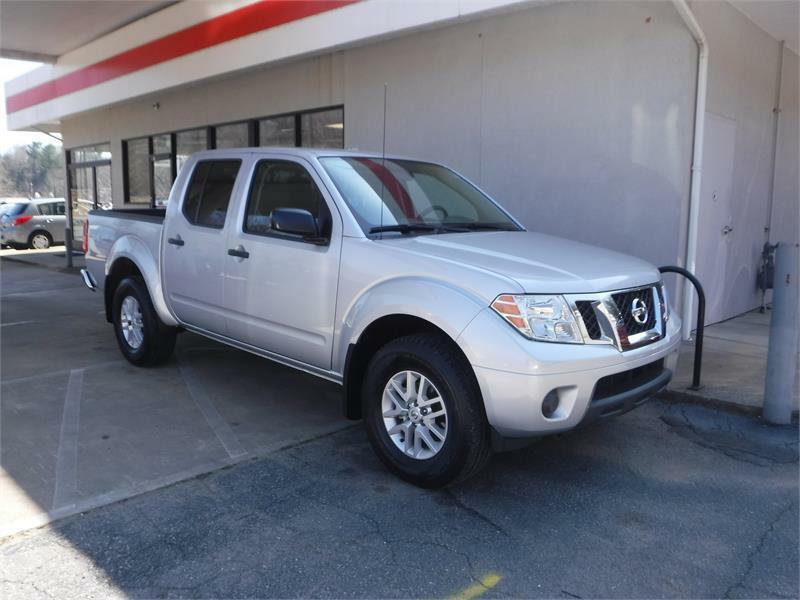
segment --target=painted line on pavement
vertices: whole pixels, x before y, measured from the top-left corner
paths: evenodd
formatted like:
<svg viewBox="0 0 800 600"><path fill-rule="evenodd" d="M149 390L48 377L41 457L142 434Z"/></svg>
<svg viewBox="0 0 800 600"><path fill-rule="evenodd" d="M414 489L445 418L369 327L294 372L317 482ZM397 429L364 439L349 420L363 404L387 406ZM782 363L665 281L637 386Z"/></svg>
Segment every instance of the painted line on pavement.
<svg viewBox="0 0 800 600"><path fill-rule="evenodd" d="M479 579L477 582L451 597L454 600L472 600L489 591L499 583L502 577L496 573L488 573Z"/></svg>
<svg viewBox="0 0 800 600"><path fill-rule="evenodd" d="M7 327L28 324L41 322L45 322L43 321L30 320L26 320L24 321L12 322L8 323L4 323L0 324L0 327Z"/></svg>
<svg viewBox="0 0 800 600"><path fill-rule="evenodd" d="M73 505L77 498L77 478L78 444L80 413L80 406L84 373L84 369L72 369L70 373L66 392L60 433L55 476L55 485L53 503L53 509L63 508Z"/></svg>
<svg viewBox="0 0 800 600"><path fill-rule="evenodd" d="M231 428L218 411L209 397L205 389L200 383L195 371L178 356L178 364L180 372L189 393L198 408L228 454L231 459L243 456L247 453Z"/></svg>

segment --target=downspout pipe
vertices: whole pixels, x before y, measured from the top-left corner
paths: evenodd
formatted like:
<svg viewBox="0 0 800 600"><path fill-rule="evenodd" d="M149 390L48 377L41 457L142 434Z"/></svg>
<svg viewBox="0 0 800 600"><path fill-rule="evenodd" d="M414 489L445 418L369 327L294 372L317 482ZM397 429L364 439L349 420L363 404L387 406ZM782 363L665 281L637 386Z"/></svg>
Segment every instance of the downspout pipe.
<svg viewBox="0 0 800 600"><path fill-rule="evenodd" d="M703 158L705 119L708 77L708 68L709 52L707 39L703 31L685 0L672 0L675 7L696 42L698 49L694 129L689 204L689 216L685 266L691 273L696 274L702 167ZM689 339L691 335L695 299L692 287L687 285L684 290L682 339Z"/></svg>

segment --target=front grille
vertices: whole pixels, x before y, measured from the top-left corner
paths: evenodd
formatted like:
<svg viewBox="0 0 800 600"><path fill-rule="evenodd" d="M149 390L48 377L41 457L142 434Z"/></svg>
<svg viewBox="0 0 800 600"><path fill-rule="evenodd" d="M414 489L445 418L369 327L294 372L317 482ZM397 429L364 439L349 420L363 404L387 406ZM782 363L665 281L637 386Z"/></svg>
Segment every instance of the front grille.
<svg viewBox="0 0 800 600"><path fill-rule="evenodd" d="M601 378L597 383L592 398L592 402L597 401L626 392L646 384L655 379L663 372L664 366L664 361L662 359L657 361L626 371Z"/></svg>
<svg viewBox="0 0 800 600"><path fill-rule="evenodd" d="M590 339L594 340L598 340L602 338L602 331L592 301L576 301L575 303L576 307L579 311L585 327Z"/></svg>
<svg viewBox="0 0 800 600"><path fill-rule="evenodd" d="M656 324L656 308L651 287L642 289L623 292L613 294L612 297L618 309L624 334L630 336L645 332L654 328ZM634 318L633 309L633 303L638 299L637 306L644 306L647 316L641 324Z"/></svg>

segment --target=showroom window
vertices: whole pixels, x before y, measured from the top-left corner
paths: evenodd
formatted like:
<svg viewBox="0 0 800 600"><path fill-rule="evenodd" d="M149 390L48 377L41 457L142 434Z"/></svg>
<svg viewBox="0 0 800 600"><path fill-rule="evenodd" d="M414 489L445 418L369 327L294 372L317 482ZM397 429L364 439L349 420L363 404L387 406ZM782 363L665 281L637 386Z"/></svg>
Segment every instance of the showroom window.
<svg viewBox="0 0 800 600"><path fill-rule="evenodd" d="M126 140L123 144L124 195L126 203L162 206L168 201L170 189L182 167L191 155L204 149L268 146L329 147L344 148L344 109L340 106L222 124Z"/></svg>
<svg viewBox="0 0 800 600"><path fill-rule="evenodd" d="M79 249L82 245L83 231L83 226L89 211L97 208L108 209L112 208L113 202L111 184L111 151L110 144L104 143L67 150L66 154L69 197L69 207L72 217L72 229L73 241Z"/></svg>

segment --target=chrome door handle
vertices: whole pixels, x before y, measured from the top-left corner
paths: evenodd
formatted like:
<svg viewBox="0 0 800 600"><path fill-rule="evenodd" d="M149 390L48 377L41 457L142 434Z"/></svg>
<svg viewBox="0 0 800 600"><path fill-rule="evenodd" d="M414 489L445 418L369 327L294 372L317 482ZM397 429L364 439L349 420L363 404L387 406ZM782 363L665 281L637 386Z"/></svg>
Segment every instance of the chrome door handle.
<svg viewBox="0 0 800 600"><path fill-rule="evenodd" d="M228 249L228 255L241 259L245 259L249 258L249 252L246 251L243 246L239 245L234 249Z"/></svg>
<svg viewBox="0 0 800 600"><path fill-rule="evenodd" d="M168 238L168 243L172 245L179 246L183 246L185 243L179 235L174 238Z"/></svg>

